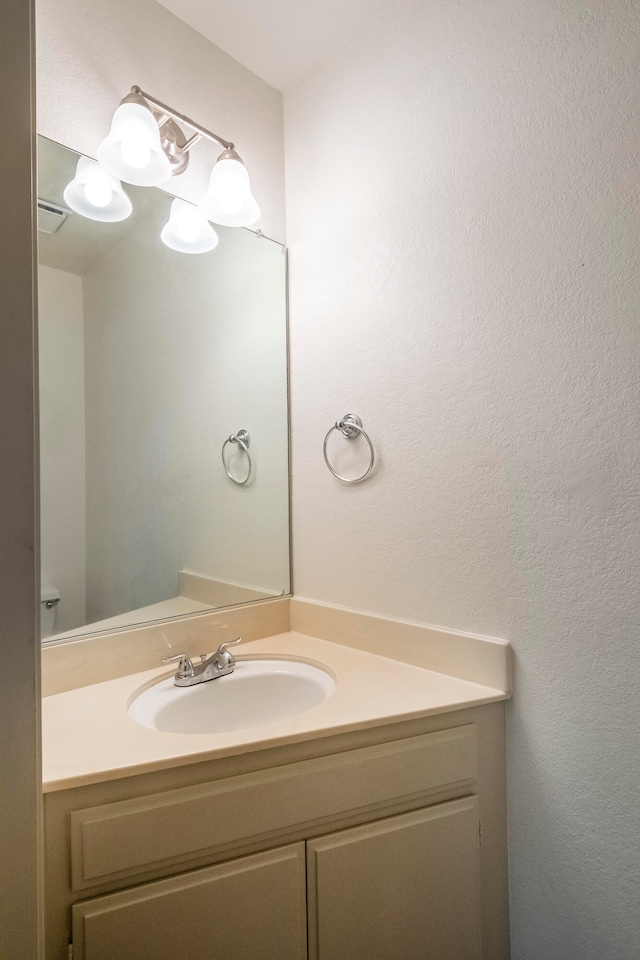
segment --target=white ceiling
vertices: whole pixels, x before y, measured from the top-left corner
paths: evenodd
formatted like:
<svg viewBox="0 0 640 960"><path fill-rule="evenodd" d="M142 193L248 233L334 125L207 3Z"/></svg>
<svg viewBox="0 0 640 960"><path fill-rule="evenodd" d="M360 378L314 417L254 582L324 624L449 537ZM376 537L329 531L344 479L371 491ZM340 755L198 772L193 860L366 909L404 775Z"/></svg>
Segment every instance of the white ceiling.
<svg viewBox="0 0 640 960"><path fill-rule="evenodd" d="M285 91L329 57L336 53L389 5L391 0L158 0L163 6L278 90Z"/></svg>

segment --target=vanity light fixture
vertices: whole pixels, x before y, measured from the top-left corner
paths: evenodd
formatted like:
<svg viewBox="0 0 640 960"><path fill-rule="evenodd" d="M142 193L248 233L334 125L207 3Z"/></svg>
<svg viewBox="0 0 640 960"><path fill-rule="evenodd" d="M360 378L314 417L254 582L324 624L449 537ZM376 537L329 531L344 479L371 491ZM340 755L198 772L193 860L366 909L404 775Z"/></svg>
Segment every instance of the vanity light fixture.
<svg viewBox="0 0 640 960"><path fill-rule="evenodd" d="M63 194L66 204L74 211L90 219L106 222L117 222L127 219L132 211L132 205L119 180L103 169L97 162L86 157L79 158L74 179L67 184Z"/></svg>
<svg viewBox="0 0 640 960"><path fill-rule="evenodd" d="M200 207L207 219L219 224L229 226L247 226L256 222L260 215L259 207L251 192L249 176L242 160L234 149L227 149L221 154L212 170L208 189L201 202Z"/></svg>
<svg viewBox="0 0 640 960"><path fill-rule="evenodd" d="M172 201L169 220L161 232L161 239L170 248L177 251L190 254L207 252L213 250L219 242L218 236L202 212L192 204L177 198Z"/></svg>
<svg viewBox="0 0 640 960"><path fill-rule="evenodd" d="M139 186L157 186L169 180L172 172L170 162L161 145L160 128L152 110L143 98L134 90L122 100L114 114L109 135L98 147L97 156L98 161L105 170L124 181Z"/></svg>
<svg viewBox="0 0 640 960"><path fill-rule="evenodd" d="M121 102L114 115L109 136L101 143L97 154L99 163L110 173L129 183L145 186L165 183L171 175L179 175L188 167L190 149L203 138L212 141L224 148L214 165L208 189L200 204L204 216L215 223L231 226L248 226L259 220L260 210L252 195L248 173L232 142L227 141L143 91L134 85L130 93ZM190 127L195 132L187 139L182 126Z"/></svg>

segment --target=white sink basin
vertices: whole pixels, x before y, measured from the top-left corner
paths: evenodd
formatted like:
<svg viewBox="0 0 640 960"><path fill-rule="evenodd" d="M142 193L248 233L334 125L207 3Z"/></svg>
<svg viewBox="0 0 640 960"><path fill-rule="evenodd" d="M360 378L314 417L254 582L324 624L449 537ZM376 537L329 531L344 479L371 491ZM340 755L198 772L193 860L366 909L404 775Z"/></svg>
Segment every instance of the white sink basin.
<svg viewBox="0 0 640 960"><path fill-rule="evenodd" d="M175 687L172 677L155 684L134 697L128 708L129 716L143 726L159 731L189 734L226 732L263 726L304 713L321 703L335 691L335 682L328 672L311 664L293 660L260 659L243 661L238 660L232 674L189 687Z"/></svg>

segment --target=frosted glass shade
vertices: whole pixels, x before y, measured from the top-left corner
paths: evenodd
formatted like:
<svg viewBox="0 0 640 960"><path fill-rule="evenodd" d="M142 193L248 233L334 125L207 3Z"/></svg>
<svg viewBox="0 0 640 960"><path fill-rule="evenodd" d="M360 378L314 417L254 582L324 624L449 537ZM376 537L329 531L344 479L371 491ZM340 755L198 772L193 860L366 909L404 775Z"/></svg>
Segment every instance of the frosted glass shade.
<svg viewBox="0 0 640 960"><path fill-rule="evenodd" d="M256 222L260 216L260 209L251 192L249 176L243 163L235 151L229 150L223 153L213 167L208 188L200 204L200 208L208 220L221 225L236 227L248 226Z"/></svg>
<svg viewBox="0 0 640 960"><path fill-rule="evenodd" d="M115 222L125 220L132 213L132 203L122 188L120 181L100 167L97 162L82 156L78 161L75 178L66 186L63 194L65 202L71 209L85 217L102 222Z"/></svg>
<svg viewBox="0 0 640 960"><path fill-rule="evenodd" d="M124 102L116 109L108 137L100 145L97 152L98 160L102 167L114 176L131 184L142 186L157 186L167 181L171 176L171 165L161 146L159 128L151 110L141 103Z"/></svg>
<svg viewBox="0 0 640 960"><path fill-rule="evenodd" d="M214 249L219 242L219 238L211 225L196 206L177 198L172 202L169 220L161 232L161 239L170 248L180 252L193 254L207 252Z"/></svg>

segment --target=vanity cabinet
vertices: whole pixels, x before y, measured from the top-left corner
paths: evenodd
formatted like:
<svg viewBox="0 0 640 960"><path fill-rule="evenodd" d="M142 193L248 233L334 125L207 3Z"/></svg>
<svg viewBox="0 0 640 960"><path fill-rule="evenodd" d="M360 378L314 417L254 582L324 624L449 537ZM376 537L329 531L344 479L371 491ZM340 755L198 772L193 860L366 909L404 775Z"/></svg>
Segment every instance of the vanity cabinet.
<svg viewBox="0 0 640 960"><path fill-rule="evenodd" d="M73 942L73 960L344 960L508 960L505 851L503 721L502 703L325 739L52 793L44 797L47 864L47 960L67 960L68 940Z"/></svg>
<svg viewBox="0 0 640 960"><path fill-rule="evenodd" d="M478 815L476 798L470 797L330 834L308 842L294 844L76 904L72 909L74 957L84 960L171 960L183 956L197 960L313 960L481 960Z"/></svg>

